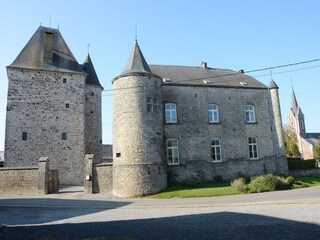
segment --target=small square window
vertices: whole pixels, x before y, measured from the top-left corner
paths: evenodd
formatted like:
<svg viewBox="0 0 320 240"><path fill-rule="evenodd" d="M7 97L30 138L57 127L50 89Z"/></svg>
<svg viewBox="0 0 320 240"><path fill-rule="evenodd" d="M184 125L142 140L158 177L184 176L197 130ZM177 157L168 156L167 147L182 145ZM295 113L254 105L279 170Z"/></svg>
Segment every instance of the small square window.
<svg viewBox="0 0 320 240"><path fill-rule="evenodd" d="M70 104L68 103L66 103L65 106L66 108L70 108Z"/></svg>
<svg viewBox="0 0 320 240"><path fill-rule="evenodd" d="M63 83L67 83L67 78L63 78Z"/></svg>
<svg viewBox="0 0 320 240"><path fill-rule="evenodd" d="M151 103L151 97L147 97L147 103Z"/></svg>
<svg viewBox="0 0 320 240"><path fill-rule="evenodd" d="M65 132L63 132L61 136L61 140L67 140L67 133Z"/></svg>
<svg viewBox="0 0 320 240"><path fill-rule="evenodd" d="M94 96L94 92L91 92L91 96Z"/></svg>
<svg viewBox="0 0 320 240"><path fill-rule="evenodd" d="M22 132L22 140L25 141L27 140L27 132Z"/></svg>

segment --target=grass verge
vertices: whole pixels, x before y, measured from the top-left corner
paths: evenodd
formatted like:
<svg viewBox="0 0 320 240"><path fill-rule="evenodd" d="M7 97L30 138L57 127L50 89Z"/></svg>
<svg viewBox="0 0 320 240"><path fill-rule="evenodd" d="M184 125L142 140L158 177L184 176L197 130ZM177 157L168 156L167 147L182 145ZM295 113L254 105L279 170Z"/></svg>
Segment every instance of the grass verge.
<svg viewBox="0 0 320 240"><path fill-rule="evenodd" d="M313 186L320 186L320 176L316 175L312 176L296 177L295 176L295 181L293 185L293 188L299 188Z"/></svg>
<svg viewBox="0 0 320 240"><path fill-rule="evenodd" d="M229 182L224 182L222 183L204 183L194 186L176 185L168 187L167 189L160 193L156 194L151 197L161 199L174 198L186 198L209 197L233 195L242 194L233 188ZM303 177L296 177L292 188L295 189L305 187L316 186L320 186L320 176L307 176Z"/></svg>
<svg viewBox="0 0 320 240"><path fill-rule="evenodd" d="M232 188L229 182L224 182L222 183L206 183L198 184L197 186L193 186L177 185L171 186L162 192L154 195L151 197L158 198L175 198L173 197L183 198L207 197L221 196L232 195L240 194L239 192Z"/></svg>

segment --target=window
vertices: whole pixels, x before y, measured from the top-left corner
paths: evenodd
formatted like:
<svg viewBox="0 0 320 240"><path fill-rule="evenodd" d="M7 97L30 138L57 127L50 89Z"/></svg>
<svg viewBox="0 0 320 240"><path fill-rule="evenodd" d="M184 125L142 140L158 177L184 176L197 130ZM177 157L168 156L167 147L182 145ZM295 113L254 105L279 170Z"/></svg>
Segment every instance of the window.
<svg viewBox="0 0 320 240"><path fill-rule="evenodd" d="M166 103L165 106L165 113L166 123L177 123L177 119L176 104L172 103Z"/></svg>
<svg viewBox="0 0 320 240"><path fill-rule="evenodd" d="M67 83L67 78L63 78L63 83Z"/></svg>
<svg viewBox="0 0 320 240"><path fill-rule="evenodd" d="M91 92L91 96L94 96L94 92Z"/></svg>
<svg viewBox="0 0 320 240"><path fill-rule="evenodd" d="M178 165L179 163L179 153L178 140L176 139L168 139L167 142L167 153L168 165Z"/></svg>
<svg viewBox="0 0 320 240"><path fill-rule="evenodd" d="M209 122L211 123L215 123L219 122L219 118L218 105L214 104L209 104L208 106L208 110Z"/></svg>
<svg viewBox="0 0 320 240"><path fill-rule="evenodd" d="M245 118L246 122L251 123L256 122L255 115L255 110L253 105L245 105Z"/></svg>
<svg viewBox="0 0 320 240"><path fill-rule="evenodd" d="M61 136L61 140L67 140L67 133L65 132L63 132Z"/></svg>
<svg viewBox="0 0 320 240"><path fill-rule="evenodd" d="M25 141L27 140L27 132L22 132L22 140Z"/></svg>
<svg viewBox="0 0 320 240"><path fill-rule="evenodd" d="M257 137L250 137L248 138L249 150L249 155L250 159L256 159L260 158L258 156L258 152Z"/></svg>
<svg viewBox="0 0 320 240"><path fill-rule="evenodd" d="M211 151L212 161L215 162L220 162L222 161L221 150L221 146L220 139L218 138L213 138L215 139L211 139Z"/></svg>
<svg viewBox="0 0 320 240"><path fill-rule="evenodd" d="M69 102L68 104L67 102L65 105L65 108L69 108L70 106Z"/></svg>
<svg viewBox="0 0 320 240"><path fill-rule="evenodd" d="M147 112L152 112L156 113L158 112L157 99L155 98L147 97Z"/></svg>

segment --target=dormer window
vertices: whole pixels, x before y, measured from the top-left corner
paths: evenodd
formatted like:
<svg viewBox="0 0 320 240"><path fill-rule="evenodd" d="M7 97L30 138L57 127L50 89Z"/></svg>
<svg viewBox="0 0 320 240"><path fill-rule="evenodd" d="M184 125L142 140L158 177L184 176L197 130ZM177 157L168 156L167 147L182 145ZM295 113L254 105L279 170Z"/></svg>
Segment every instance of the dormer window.
<svg viewBox="0 0 320 240"><path fill-rule="evenodd" d="M44 43L43 59L44 63L53 63L53 46L54 34L51 32L45 32L44 35L44 39L45 45Z"/></svg>

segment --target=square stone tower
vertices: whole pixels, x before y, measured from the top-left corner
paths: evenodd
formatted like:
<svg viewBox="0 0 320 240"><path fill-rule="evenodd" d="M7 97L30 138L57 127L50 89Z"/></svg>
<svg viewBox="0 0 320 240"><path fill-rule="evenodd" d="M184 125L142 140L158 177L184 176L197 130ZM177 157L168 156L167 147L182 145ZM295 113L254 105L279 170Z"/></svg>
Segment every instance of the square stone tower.
<svg viewBox="0 0 320 240"><path fill-rule="evenodd" d="M61 185L83 185L84 173L84 156L86 152L86 124L86 113L94 111L86 108L86 81L91 72L78 63L63 38L59 30L40 26L11 65L7 67L7 75L9 80L6 125L5 148L5 166L36 166L38 159L42 156L48 156L50 160L50 169L55 169L59 171L59 181ZM101 109L97 109L99 113L101 125ZM98 80L99 89L101 94L102 88ZM101 102L101 96L97 99Z"/></svg>

